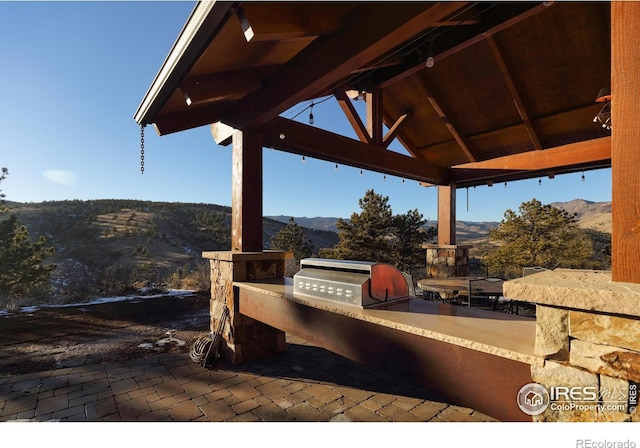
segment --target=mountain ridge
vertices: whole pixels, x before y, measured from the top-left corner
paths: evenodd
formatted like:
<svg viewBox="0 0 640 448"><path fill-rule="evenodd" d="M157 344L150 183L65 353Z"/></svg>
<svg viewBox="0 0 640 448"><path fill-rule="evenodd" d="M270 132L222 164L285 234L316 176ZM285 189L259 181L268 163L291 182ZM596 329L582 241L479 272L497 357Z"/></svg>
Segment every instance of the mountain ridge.
<svg viewBox="0 0 640 448"><path fill-rule="evenodd" d="M550 203L550 205L576 215L579 228L596 230L607 233L611 233L611 202L595 202L582 199L575 199L570 201ZM500 221L473 221L459 220L455 223L459 242L473 241L488 237L489 230L499 225ZM338 231L336 225L340 218L334 217L293 217L296 223L302 227L334 232ZM292 216L288 215L272 215L264 217L272 220L287 223ZM437 226L437 221L428 221L427 226Z"/></svg>

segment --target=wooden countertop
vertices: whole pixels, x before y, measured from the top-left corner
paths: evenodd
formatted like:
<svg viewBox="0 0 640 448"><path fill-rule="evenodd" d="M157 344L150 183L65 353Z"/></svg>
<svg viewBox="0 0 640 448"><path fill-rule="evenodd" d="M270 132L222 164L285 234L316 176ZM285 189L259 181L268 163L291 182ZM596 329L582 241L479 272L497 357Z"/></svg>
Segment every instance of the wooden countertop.
<svg viewBox="0 0 640 448"><path fill-rule="evenodd" d="M544 359L534 353L536 321L532 318L446 304L411 298L379 308L363 309L357 306L299 295L293 296L292 278L288 278L284 281L266 282L234 282L234 286L251 289L260 293L324 310L433 339L533 365L543 365Z"/></svg>

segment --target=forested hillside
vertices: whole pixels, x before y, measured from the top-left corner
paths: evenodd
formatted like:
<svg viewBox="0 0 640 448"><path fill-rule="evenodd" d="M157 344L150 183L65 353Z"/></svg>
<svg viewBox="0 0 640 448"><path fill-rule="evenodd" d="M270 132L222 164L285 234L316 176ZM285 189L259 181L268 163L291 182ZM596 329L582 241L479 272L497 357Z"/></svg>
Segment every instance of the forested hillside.
<svg viewBox="0 0 640 448"><path fill-rule="evenodd" d="M165 284L169 279L176 288L188 277L193 278L197 270L205 283L209 272L199 255L204 251L229 250L231 238L231 208L209 204L175 203L128 200L94 200L90 201L56 201L37 203L25 203L7 202L11 213L17 215L19 222L27 227L31 238L35 239L42 235L55 250L55 254L47 261L57 266L52 275L57 295L80 297L95 294L124 292L129 287L140 287L140 279L149 284ZM333 247L337 241L337 235L331 232L303 229L315 251L325 247ZM264 243L268 250L271 239L285 224L269 219L264 219Z"/></svg>
<svg viewBox="0 0 640 448"><path fill-rule="evenodd" d="M56 253L46 261L57 265L52 275L54 300L68 301L107 294L120 294L148 285L160 285L193 289L208 289L209 266L199 257L203 251L230 250L231 208L210 204L176 203L116 199L85 201L57 201L37 203L23 203L7 202L11 214L17 215L19 223L27 227L31 240L43 236ZM586 230L598 257L610 250L611 203L591 203L580 199L571 202L550 204L576 214L578 225ZM339 236L333 230L337 218L319 218L294 218L303 231L315 255L322 249L335 247ZM495 222L478 223L458 221L458 244L473 244L472 256L480 264L484 255L494 247L488 239L489 230L499 224ZM286 225L290 217L264 217L264 237L265 249L269 248L272 237ZM427 226L436 226L436 222L428 222Z"/></svg>

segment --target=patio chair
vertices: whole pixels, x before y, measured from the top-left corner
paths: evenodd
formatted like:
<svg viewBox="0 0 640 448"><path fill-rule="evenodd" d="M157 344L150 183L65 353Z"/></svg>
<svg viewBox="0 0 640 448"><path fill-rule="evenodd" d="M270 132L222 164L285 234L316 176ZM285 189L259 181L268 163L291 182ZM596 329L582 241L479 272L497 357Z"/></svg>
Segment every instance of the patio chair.
<svg viewBox="0 0 640 448"><path fill-rule="evenodd" d="M502 287L505 280L497 277L487 277L485 278L474 278L469 280L467 305L471 308L472 301L476 301L481 304L485 304L495 311L499 300L502 296Z"/></svg>
<svg viewBox="0 0 640 448"><path fill-rule="evenodd" d="M533 266L531 267L524 267L522 276L524 277L530 275L547 270L548 269L541 267L537 266Z"/></svg>

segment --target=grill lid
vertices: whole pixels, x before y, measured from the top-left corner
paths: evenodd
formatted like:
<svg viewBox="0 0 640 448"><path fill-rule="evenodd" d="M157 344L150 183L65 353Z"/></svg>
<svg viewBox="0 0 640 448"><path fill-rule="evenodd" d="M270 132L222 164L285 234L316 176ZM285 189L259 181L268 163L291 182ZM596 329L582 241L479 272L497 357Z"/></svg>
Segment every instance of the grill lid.
<svg viewBox="0 0 640 448"><path fill-rule="evenodd" d="M366 308L373 307L408 298L413 290L413 283L410 276L404 274L392 265L385 263L363 261L308 258L300 261L300 271L294 275L294 295L300 295L346 303Z"/></svg>

